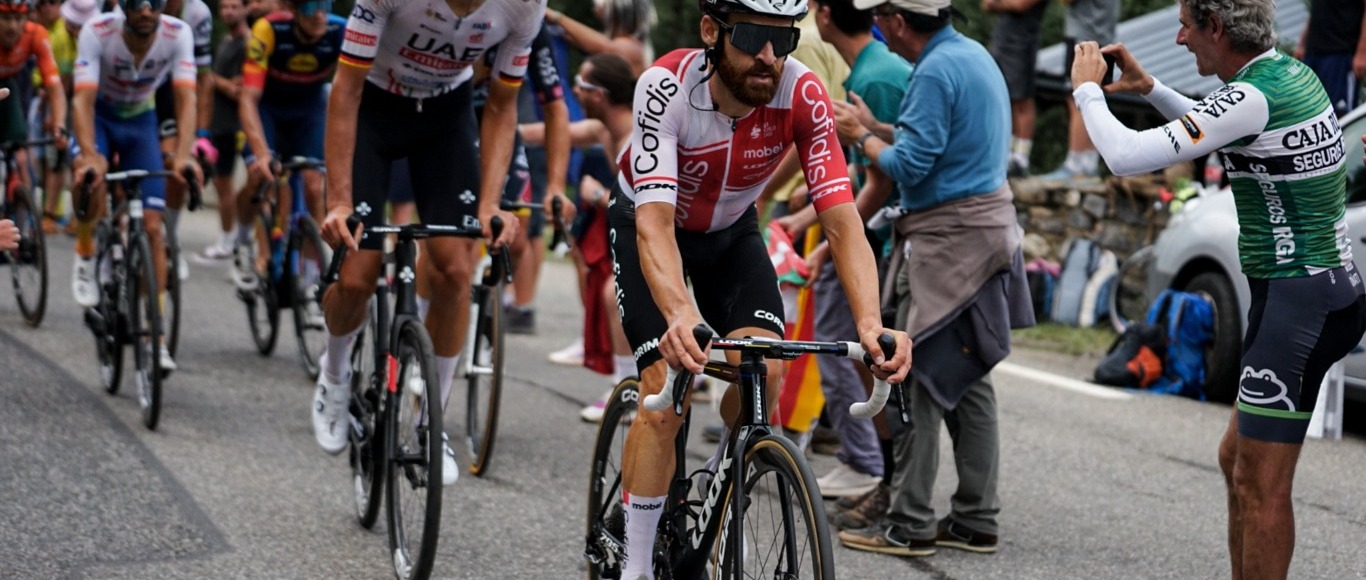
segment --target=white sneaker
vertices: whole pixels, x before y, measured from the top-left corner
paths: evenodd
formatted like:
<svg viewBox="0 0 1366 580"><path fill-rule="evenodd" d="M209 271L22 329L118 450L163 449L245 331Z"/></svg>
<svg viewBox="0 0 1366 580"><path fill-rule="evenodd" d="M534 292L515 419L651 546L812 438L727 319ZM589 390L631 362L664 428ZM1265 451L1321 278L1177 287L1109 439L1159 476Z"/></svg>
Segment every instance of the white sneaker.
<svg viewBox="0 0 1366 580"><path fill-rule="evenodd" d="M165 371L174 371L178 368L169 350L165 344L162 344L159 348L158 364L161 369Z"/></svg>
<svg viewBox="0 0 1366 580"><path fill-rule="evenodd" d="M210 261L222 261L233 257L233 250L231 246L226 246L218 244L214 244L204 248L201 253L201 257Z"/></svg>
<svg viewBox="0 0 1366 580"><path fill-rule="evenodd" d="M597 423L601 422L605 412L605 408L608 398L610 398L615 388L615 387L609 389L593 403L582 408L580 412L580 416L583 421L591 423Z"/></svg>
<svg viewBox="0 0 1366 580"><path fill-rule="evenodd" d="M252 292L256 290L258 282L255 266L255 253L254 240L243 243L238 243L234 248L234 267L232 271L233 282L237 289L246 292Z"/></svg>
<svg viewBox="0 0 1366 580"><path fill-rule="evenodd" d="M99 288L96 279L96 265L94 257L84 258L77 256L73 263L72 288L74 298L78 305L86 308L97 306L100 300Z"/></svg>
<svg viewBox="0 0 1366 580"><path fill-rule="evenodd" d="M459 470L456 463L455 456L452 450L449 446L449 440L448 435L442 433L442 449L443 453L442 468L442 480L443 486L451 486L457 482L459 474Z"/></svg>
<svg viewBox="0 0 1366 580"><path fill-rule="evenodd" d="M582 338L578 338L575 342L564 348L549 354L548 358L550 362L568 366L582 366L584 358L584 346Z"/></svg>
<svg viewBox="0 0 1366 580"><path fill-rule="evenodd" d="M345 449L348 443L348 433L347 406L349 398L349 381L344 381L340 384L333 384L327 380L324 373L319 373L312 405L312 420L316 441L325 452L334 455L338 454ZM325 353L319 364L325 368Z"/></svg>
<svg viewBox="0 0 1366 580"><path fill-rule="evenodd" d="M827 498L862 495L875 488L882 480L878 477L860 472L842 463L826 475L817 479L817 484L823 497Z"/></svg>

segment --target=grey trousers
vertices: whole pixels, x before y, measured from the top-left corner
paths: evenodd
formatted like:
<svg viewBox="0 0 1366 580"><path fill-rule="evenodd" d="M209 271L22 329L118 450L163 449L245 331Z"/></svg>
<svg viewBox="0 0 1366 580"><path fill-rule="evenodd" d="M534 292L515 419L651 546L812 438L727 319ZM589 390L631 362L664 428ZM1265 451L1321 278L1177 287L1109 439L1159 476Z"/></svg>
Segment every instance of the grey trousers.
<svg viewBox="0 0 1366 580"><path fill-rule="evenodd" d="M974 531L987 534L998 534L997 516L1000 510L997 488L999 472L999 437L995 395L989 375L971 385L955 409L949 412L937 403L917 380L908 387L911 411L911 429L897 438L895 446L897 472L893 476L893 496L887 519L890 524L902 527L910 538L931 539L937 535L937 521L932 499L939 463L940 422L946 423L953 442L954 458L959 484L951 499L951 509L948 517Z"/></svg>
<svg viewBox="0 0 1366 580"><path fill-rule="evenodd" d="M828 416L841 441L841 449L836 456L839 461L862 473L879 477L883 476L883 459L876 431L871 419L857 419L850 415L849 408L852 403L867 400L867 391L855 365L862 364L843 357L823 356L816 357ZM817 341L858 341L858 335L848 299L837 276L833 263L827 261L822 267L821 274L813 286L815 314L813 338Z"/></svg>

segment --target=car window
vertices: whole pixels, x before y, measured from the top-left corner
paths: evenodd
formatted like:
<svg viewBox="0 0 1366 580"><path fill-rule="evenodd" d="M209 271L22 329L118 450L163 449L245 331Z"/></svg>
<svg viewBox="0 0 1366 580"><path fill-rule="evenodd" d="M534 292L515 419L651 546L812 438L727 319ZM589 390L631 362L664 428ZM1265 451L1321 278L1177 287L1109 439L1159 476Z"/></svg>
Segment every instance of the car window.
<svg viewBox="0 0 1366 580"><path fill-rule="evenodd" d="M1366 166L1363 166L1363 149L1362 136L1366 131L1366 116L1360 116L1343 128L1343 136L1345 147L1347 175L1347 203L1359 203L1366 202Z"/></svg>

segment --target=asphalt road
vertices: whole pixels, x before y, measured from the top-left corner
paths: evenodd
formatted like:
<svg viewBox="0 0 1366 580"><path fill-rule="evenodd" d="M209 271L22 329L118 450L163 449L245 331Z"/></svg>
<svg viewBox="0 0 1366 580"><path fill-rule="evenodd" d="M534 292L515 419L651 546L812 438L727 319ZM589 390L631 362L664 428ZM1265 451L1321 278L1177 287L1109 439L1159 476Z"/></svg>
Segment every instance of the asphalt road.
<svg viewBox="0 0 1366 580"><path fill-rule="evenodd" d="M178 370L167 383L161 426L155 433L142 428L130 383L112 397L98 387L93 342L68 291L72 241L60 235L50 242L52 281L48 317L38 330L25 327L12 300L0 294L0 478L0 578L391 578L383 525L363 531L353 517L351 483L344 458L324 455L313 441L307 413L312 391L296 359L288 321L274 357L257 356L223 266L192 263ZM915 561L836 549L837 567L842 578L976 579L1227 578L1224 492L1214 453L1230 409L1168 397L1100 398L999 369L995 374L1002 426L1002 542L999 554L984 556L949 550ZM538 336L509 337L513 351L497 449L488 477L465 477L446 493L437 576L447 578L583 578L582 527L592 428L580 422L576 411L608 385L589 371L551 365L544 354L571 341L580 325L573 274L564 263L550 263L542 280ZM1366 578L1366 445L1358 435L1341 442L1311 441L1305 446L1295 487L1298 543L1292 578ZM1083 376L1095 362L1019 351L1010 362L1073 377ZM202 213L184 218L185 247L195 253L216 236L216 217ZM956 482L946 436L938 491L941 515ZM834 458L817 455L813 464L818 475L834 467ZM711 453L696 441L694 455Z"/></svg>

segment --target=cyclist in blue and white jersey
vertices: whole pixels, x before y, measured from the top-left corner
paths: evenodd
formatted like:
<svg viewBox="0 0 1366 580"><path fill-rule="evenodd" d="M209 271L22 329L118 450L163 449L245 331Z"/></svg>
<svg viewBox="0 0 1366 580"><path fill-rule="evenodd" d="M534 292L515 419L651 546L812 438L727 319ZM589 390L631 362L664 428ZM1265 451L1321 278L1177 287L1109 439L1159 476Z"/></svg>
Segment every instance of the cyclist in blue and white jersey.
<svg viewBox="0 0 1366 580"><path fill-rule="evenodd" d="M96 186L90 198L91 212L78 224L73 291L78 304L89 308L99 303L94 256L93 225L103 211L102 181L111 157L117 155L122 170L137 169L152 171L163 169L153 96L158 84L169 76L174 87L177 117L186 127L193 123L196 112L195 71L191 30L183 21L162 14L163 0L119 0L123 11L103 14L87 23L81 31L74 73L75 90L72 107L72 119L80 152L74 163L76 177L92 169L96 172ZM165 253L162 231L166 187L162 179L150 179L142 184L145 224L156 264L158 291L165 290ZM197 181L203 181L198 167L191 159L191 142L185 139L175 151L173 167L192 170ZM170 370L176 366L163 344L160 353L160 367Z"/></svg>

